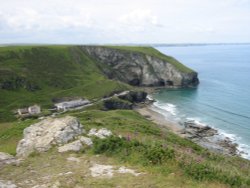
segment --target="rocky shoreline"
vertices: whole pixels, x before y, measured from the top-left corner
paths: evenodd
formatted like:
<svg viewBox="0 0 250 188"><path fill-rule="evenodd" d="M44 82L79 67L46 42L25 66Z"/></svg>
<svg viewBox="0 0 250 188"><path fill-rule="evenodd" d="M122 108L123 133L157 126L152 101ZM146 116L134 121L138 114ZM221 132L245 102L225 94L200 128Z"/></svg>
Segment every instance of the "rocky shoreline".
<svg viewBox="0 0 250 188"><path fill-rule="evenodd" d="M228 137L222 135L215 129L207 125L204 125L194 121L189 121L177 123L173 122L169 120L164 116L155 110L153 106L152 107L153 100L151 103L149 102L142 107L136 110L146 118L154 122L162 127L168 128L168 129L182 137L189 139L201 146L213 152L231 156L241 156L242 152L241 153L238 149L238 144Z"/></svg>
<svg viewBox="0 0 250 188"><path fill-rule="evenodd" d="M233 156L239 155L240 154L238 148L237 150L238 144L234 143L230 138L219 134L218 130L215 129L209 126L198 123L192 120L188 121L187 121L182 124L183 128L180 133L181 134L186 138L187 138L204 147L212 151L223 154Z"/></svg>

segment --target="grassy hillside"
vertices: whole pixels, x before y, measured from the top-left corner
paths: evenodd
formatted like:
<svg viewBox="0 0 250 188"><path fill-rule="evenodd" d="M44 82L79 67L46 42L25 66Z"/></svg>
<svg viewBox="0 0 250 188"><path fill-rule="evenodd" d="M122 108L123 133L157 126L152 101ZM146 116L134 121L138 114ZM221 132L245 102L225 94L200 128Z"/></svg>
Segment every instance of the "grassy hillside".
<svg viewBox="0 0 250 188"><path fill-rule="evenodd" d="M19 182L26 180L45 183L43 177L55 176L60 173L73 172L72 176L61 176L50 181L55 181L59 180L65 187L74 187L78 186L91 187L176 187L188 188L199 187L209 187L213 188L230 187L250 187L250 162L246 160L236 157L228 157L211 153L190 141L179 137L165 129L159 127L136 112L131 110L101 111L97 108L82 111L70 112L68 114L79 118L84 127L87 131L93 128L106 128L111 129L115 136L103 140L95 139L93 148L86 148L83 153L72 154L74 153L58 154L56 150L52 150L43 154L33 154L23 163L19 167L13 166L8 166L0 171L1 178ZM93 163L120 166L127 166L145 174L135 177L127 175L117 175L110 179L91 177L88 170ZM37 120L28 120L30 121L21 122L14 124L9 129L1 130L0 139L1 137L0 151L15 153L16 144L21 137L21 130ZM83 162L80 163L68 163L67 158L74 156ZM122 135L125 139L118 138L118 135Z"/></svg>
<svg viewBox="0 0 250 188"><path fill-rule="evenodd" d="M4 47L0 48L0 122L13 120L14 117L11 111L17 108L37 103L42 105L42 107L48 107L52 104L51 100L55 97L74 96L81 96L90 99L104 96L115 90L123 90L129 87L128 85L107 79L98 68L95 62L75 46L58 46L34 47L31 46L27 47Z"/></svg>

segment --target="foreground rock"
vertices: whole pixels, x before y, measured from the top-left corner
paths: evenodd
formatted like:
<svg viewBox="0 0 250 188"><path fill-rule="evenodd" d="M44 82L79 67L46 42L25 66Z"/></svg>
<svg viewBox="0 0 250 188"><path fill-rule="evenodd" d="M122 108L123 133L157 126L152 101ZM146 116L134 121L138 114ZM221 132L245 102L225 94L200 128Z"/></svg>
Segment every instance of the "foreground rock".
<svg viewBox="0 0 250 188"><path fill-rule="evenodd" d="M0 188L17 188L17 186L10 181L6 181L0 180Z"/></svg>
<svg viewBox="0 0 250 188"><path fill-rule="evenodd" d="M7 153L1 152L0 153L0 167L4 165L13 164L13 163L16 164L17 162L18 161L14 158L15 157Z"/></svg>
<svg viewBox="0 0 250 188"><path fill-rule="evenodd" d="M116 49L111 47L95 46L82 46L81 49L85 51L89 55L93 58L100 62L100 67L107 76L112 79L116 79L129 84L137 86L175 86L179 87L196 86L199 82L197 77L197 73L186 67L173 58L164 55L154 49L149 48L145 50L153 51L157 55L152 55L131 50L124 50Z"/></svg>
<svg viewBox="0 0 250 188"><path fill-rule="evenodd" d="M215 152L233 156L238 154L237 144L233 143L233 141L228 138L218 134L218 131L206 125L201 124L194 121L186 121L188 122L184 122L184 128L181 133L187 138L190 139L203 147L204 147Z"/></svg>
<svg viewBox="0 0 250 188"><path fill-rule="evenodd" d="M90 130L88 134L88 136L95 136L99 138L103 139L112 135L112 132L109 130L105 128L102 128L98 130L94 128Z"/></svg>
<svg viewBox="0 0 250 188"><path fill-rule="evenodd" d="M111 165L107 165L95 164L90 168L91 174L91 176L94 177L108 178L112 178L114 174L114 173L118 173L122 174L126 173L131 174L135 176L138 176L142 173L136 173L135 170L131 169L129 169L123 166L118 169Z"/></svg>
<svg viewBox="0 0 250 188"><path fill-rule="evenodd" d="M72 151L73 152L78 152L82 150L85 144L87 146L92 146L93 144L92 140L90 138L82 136L81 136L77 138L79 139L75 141L64 145L59 147L58 148L58 152L60 153Z"/></svg>
<svg viewBox="0 0 250 188"><path fill-rule="evenodd" d="M70 151L79 152L83 147L83 146L80 140L76 140L76 141L66 144L58 148L58 152L61 153Z"/></svg>
<svg viewBox="0 0 250 188"><path fill-rule="evenodd" d="M51 118L45 119L38 123L34 124L30 126L24 130L24 137L18 144L16 152L18 157L25 157L32 153L33 152L41 152L48 151L51 147L55 145L59 145L59 146L67 143L73 140L78 136L84 132L83 127L77 119L77 118L69 116L65 116L67 117L57 118Z"/></svg>

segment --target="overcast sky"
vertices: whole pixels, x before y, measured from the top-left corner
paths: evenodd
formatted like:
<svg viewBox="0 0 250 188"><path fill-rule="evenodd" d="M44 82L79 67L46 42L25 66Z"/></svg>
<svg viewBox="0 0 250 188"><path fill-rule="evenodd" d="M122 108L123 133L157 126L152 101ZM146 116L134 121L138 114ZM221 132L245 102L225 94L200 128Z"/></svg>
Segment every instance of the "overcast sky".
<svg viewBox="0 0 250 188"><path fill-rule="evenodd" d="M0 0L0 43L76 43L80 44L93 43L170 43L233 42L250 42L250 0Z"/></svg>

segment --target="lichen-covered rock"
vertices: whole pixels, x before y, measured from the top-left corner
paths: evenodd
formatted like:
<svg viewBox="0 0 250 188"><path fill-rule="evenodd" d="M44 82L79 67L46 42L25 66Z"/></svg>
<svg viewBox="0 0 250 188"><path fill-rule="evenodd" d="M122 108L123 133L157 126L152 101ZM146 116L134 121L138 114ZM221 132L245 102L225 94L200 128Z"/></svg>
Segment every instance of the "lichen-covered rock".
<svg viewBox="0 0 250 188"><path fill-rule="evenodd" d="M156 50L154 52L159 55L154 55L147 53L142 53L131 50L122 50L109 47L97 46L82 46L81 48L100 63L101 70L111 79L116 79L129 84L137 86L174 86L181 87L196 86L199 82L197 75L197 73L186 67L173 58L166 56L162 54Z"/></svg>
<svg viewBox="0 0 250 188"><path fill-rule="evenodd" d="M7 153L1 152L0 153L0 166L4 165L5 164L12 164L17 162L18 161L14 158L15 157Z"/></svg>
<svg viewBox="0 0 250 188"><path fill-rule="evenodd" d="M95 136L99 138L103 139L112 135L112 132L109 130L105 128L100 129L98 130L94 128L90 130L88 134L88 136Z"/></svg>
<svg viewBox="0 0 250 188"><path fill-rule="evenodd" d="M17 186L10 181L6 181L0 180L0 188L17 188Z"/></svg>
<svg viewBox="0 0 250 188"><path fill-rule="evenodd" d="M57 118L49 118L45 119L38 123L32 125L28 127L24 130L24 138L19 142L16 150L18 158L19 157L25 157L29 155L30 153L35 152L41 152L49 150L53 145L62 145L68 143L68 142L73 140L78 136L84 132L83 127L77 119L77 118L69 116L65 116L67 117Z"/></svg>
<svg viewBox="0 0 250 188"><path fill-rule="evenodd" d="M93 144L92 140L90 140L92 139L87 137L81 136L79 139L82 143L88 146L92 146Z"/></svg>
<svg viewBox="0 0 250 188"><path fill-rule="evenodd" d="M61 153L70 151L79 152L83 147L83 146L80 140L76 140L76 141L66 144L60 147L58 147L58 152Z"/></svg>

